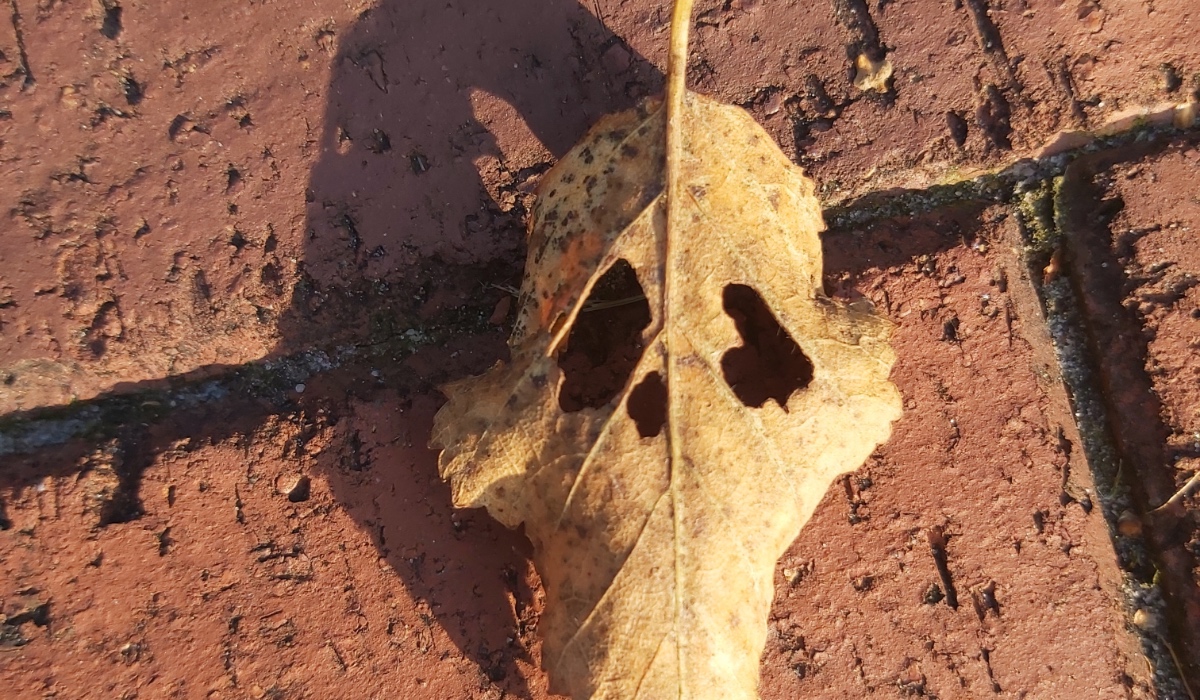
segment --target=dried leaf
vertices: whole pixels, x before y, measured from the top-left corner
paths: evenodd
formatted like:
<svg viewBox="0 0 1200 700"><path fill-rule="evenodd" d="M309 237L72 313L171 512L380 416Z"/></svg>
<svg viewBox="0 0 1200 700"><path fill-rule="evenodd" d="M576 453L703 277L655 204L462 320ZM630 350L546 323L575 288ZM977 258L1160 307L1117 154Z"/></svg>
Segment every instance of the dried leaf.
<svg viewBox="0 0 1200 700"><path fill-rule="evenodd" d="M554 691L580 698L626 700L755 698L776 564L838 475L855 468L885 439L900 411L899 395L887 379L893 361L887 321L829 300L822 294L821 216L813 185L744 111L683 90L688 2L678 2L667 97L604 119L544 177L532 215L528 261L508 363L443 388L450 402L437 414L431 444L442 449L439 467L459 507L483 507L509 528L524 523L546 591L543 658ZM595 308L629 306L630 298L595 304L614 272L631 268L644 295L649 317L612 397L570 398L563 363Z"/></svg>

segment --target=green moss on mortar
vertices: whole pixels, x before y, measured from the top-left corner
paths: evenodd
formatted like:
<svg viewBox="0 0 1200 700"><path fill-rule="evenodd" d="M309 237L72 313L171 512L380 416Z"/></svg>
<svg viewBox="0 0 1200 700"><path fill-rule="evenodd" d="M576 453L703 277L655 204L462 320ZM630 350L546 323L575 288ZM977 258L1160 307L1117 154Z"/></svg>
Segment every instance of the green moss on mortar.
<svg viewBox="0 0 1200 700"><path fill-rule="evenodd" d="M1016 204L1017 213L1024 228L1026 246L1033 255L1048 257L1058 247L1061 236L1056 215L1056 204L1063 177L1057 176L1037 183L1018 198Z"/></svg>
<svg viewBox="0 0 1200 700"><path fill-rule="evenodd" d="M886 218L911 217L956 204L976 202L1005 202L1010 199L1013 186L1013 177L1003 174L987 174L974 179L941 185L934 185L924 190L903 190L885 193L870 193L845 204L831 207L824 211L827 225L830 229L843 229L863 225Z"/></svg>

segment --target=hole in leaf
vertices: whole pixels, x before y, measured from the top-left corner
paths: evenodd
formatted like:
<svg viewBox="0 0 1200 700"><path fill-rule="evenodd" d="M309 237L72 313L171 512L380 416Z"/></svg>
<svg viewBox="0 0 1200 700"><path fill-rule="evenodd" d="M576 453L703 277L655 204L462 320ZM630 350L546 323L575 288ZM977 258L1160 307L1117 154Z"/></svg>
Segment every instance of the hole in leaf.
<svg viewBox="0 0 1200 700"><path fill-rule="evenodd" d="M624 386L642 354L642 332L649 324L651 311L632 267L623 259L613 264L597 282L577 317L557 360L565 376L559 396L560 408L567 413L589 408L597 408L608 404Z"/></svg>
<svg viewBox="0 0 1200 700"><path fill-rule="evenodd" d="M725 379L742 402L747 406L759 408L770 398L783 408L793 393L808 386L813 378L813 365L798 345L780 324L757 292L749 286L735 284L726 286L723 293L723 308L734 321L737 329L743 340L743 345L725 352L721 362Z"/></svg>
<svg viewBox="0 0 1200 700"><path fill-rule="evenodd" d="M631 392L627 401L627 408L629 415L634 421L641 437L646 438L657 437L666 423L668 397L666 386L660 373L654 372L644 377Z"/></svg>

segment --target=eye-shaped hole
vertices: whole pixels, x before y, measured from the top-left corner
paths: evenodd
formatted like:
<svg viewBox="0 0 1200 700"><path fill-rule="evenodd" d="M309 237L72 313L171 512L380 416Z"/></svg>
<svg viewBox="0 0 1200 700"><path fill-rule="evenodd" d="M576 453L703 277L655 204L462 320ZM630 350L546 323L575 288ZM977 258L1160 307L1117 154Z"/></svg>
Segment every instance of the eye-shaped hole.
<svg viewBox="0 0 1200 700"><path fill-rule="evenodd" d="M558 352L557 361L565 376L559 395L560 408L565 412L573 412L588 408L598 408L609 403L625 385L642 354L642 331L648 326L651 318L649 306L632 266L622 258L612 265L597 282L570 330L565 346Z"/></svg>
<svg viewBox="0 0 1200 700"><path fill-rule="evenodd" d="M721 364L725 379L743 404L750 407L760 408L771 398L782 408L786 407L788 399L793 393L807 387L813 379L813 365L795 341L779 323L758 293L749 286L732 284L726 286L723 292L723 308L733 320L743 342L741 346L728 350L722 358Z"/></svg>

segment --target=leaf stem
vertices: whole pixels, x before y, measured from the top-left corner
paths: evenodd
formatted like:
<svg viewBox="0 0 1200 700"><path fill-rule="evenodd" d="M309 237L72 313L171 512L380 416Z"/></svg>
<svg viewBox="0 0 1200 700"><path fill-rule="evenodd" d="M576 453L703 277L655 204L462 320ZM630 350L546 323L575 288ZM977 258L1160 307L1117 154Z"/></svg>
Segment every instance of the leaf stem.
<svg viewBox="0 0 1200 700"><path fill-rule="evenodd" d="M691 14L694 0L675 0L672 16L666 92L666 183L669 228L673 221L679 199L681 182L677 171L682 162L683 150L683 134L688 52Z"/></svg>
<svg viewBox="0 0 1200 700"><path fill-rule="evenodd" d="M685 528L680 476L677 471L684 463L682 450L679 408L676 396L680 390L677 348L673 347L673 297L678 285L677 272L683 214L683 179L685 111L688 43L693 0L675 0L672 15L665 104L666 114L666 144L665 163L666 219L662 262L664 266L661 312L667 393L667 439L670 458L669 476L672 507L674 550L674 616L676 628L676 667L681 699L691 695L682 688L686 674L685 651L689 643L679 626L684 617L684 584L681 542Z"/></svg>
<svg viewBox="0 0 1200 700"><path fill-rule="evenodd" d="M669 121L673 107L676 115L682 106L683 96L686 90L687 64L691 14L694 0L676 0L673 8L671 25L666 96Z"/></svg>

